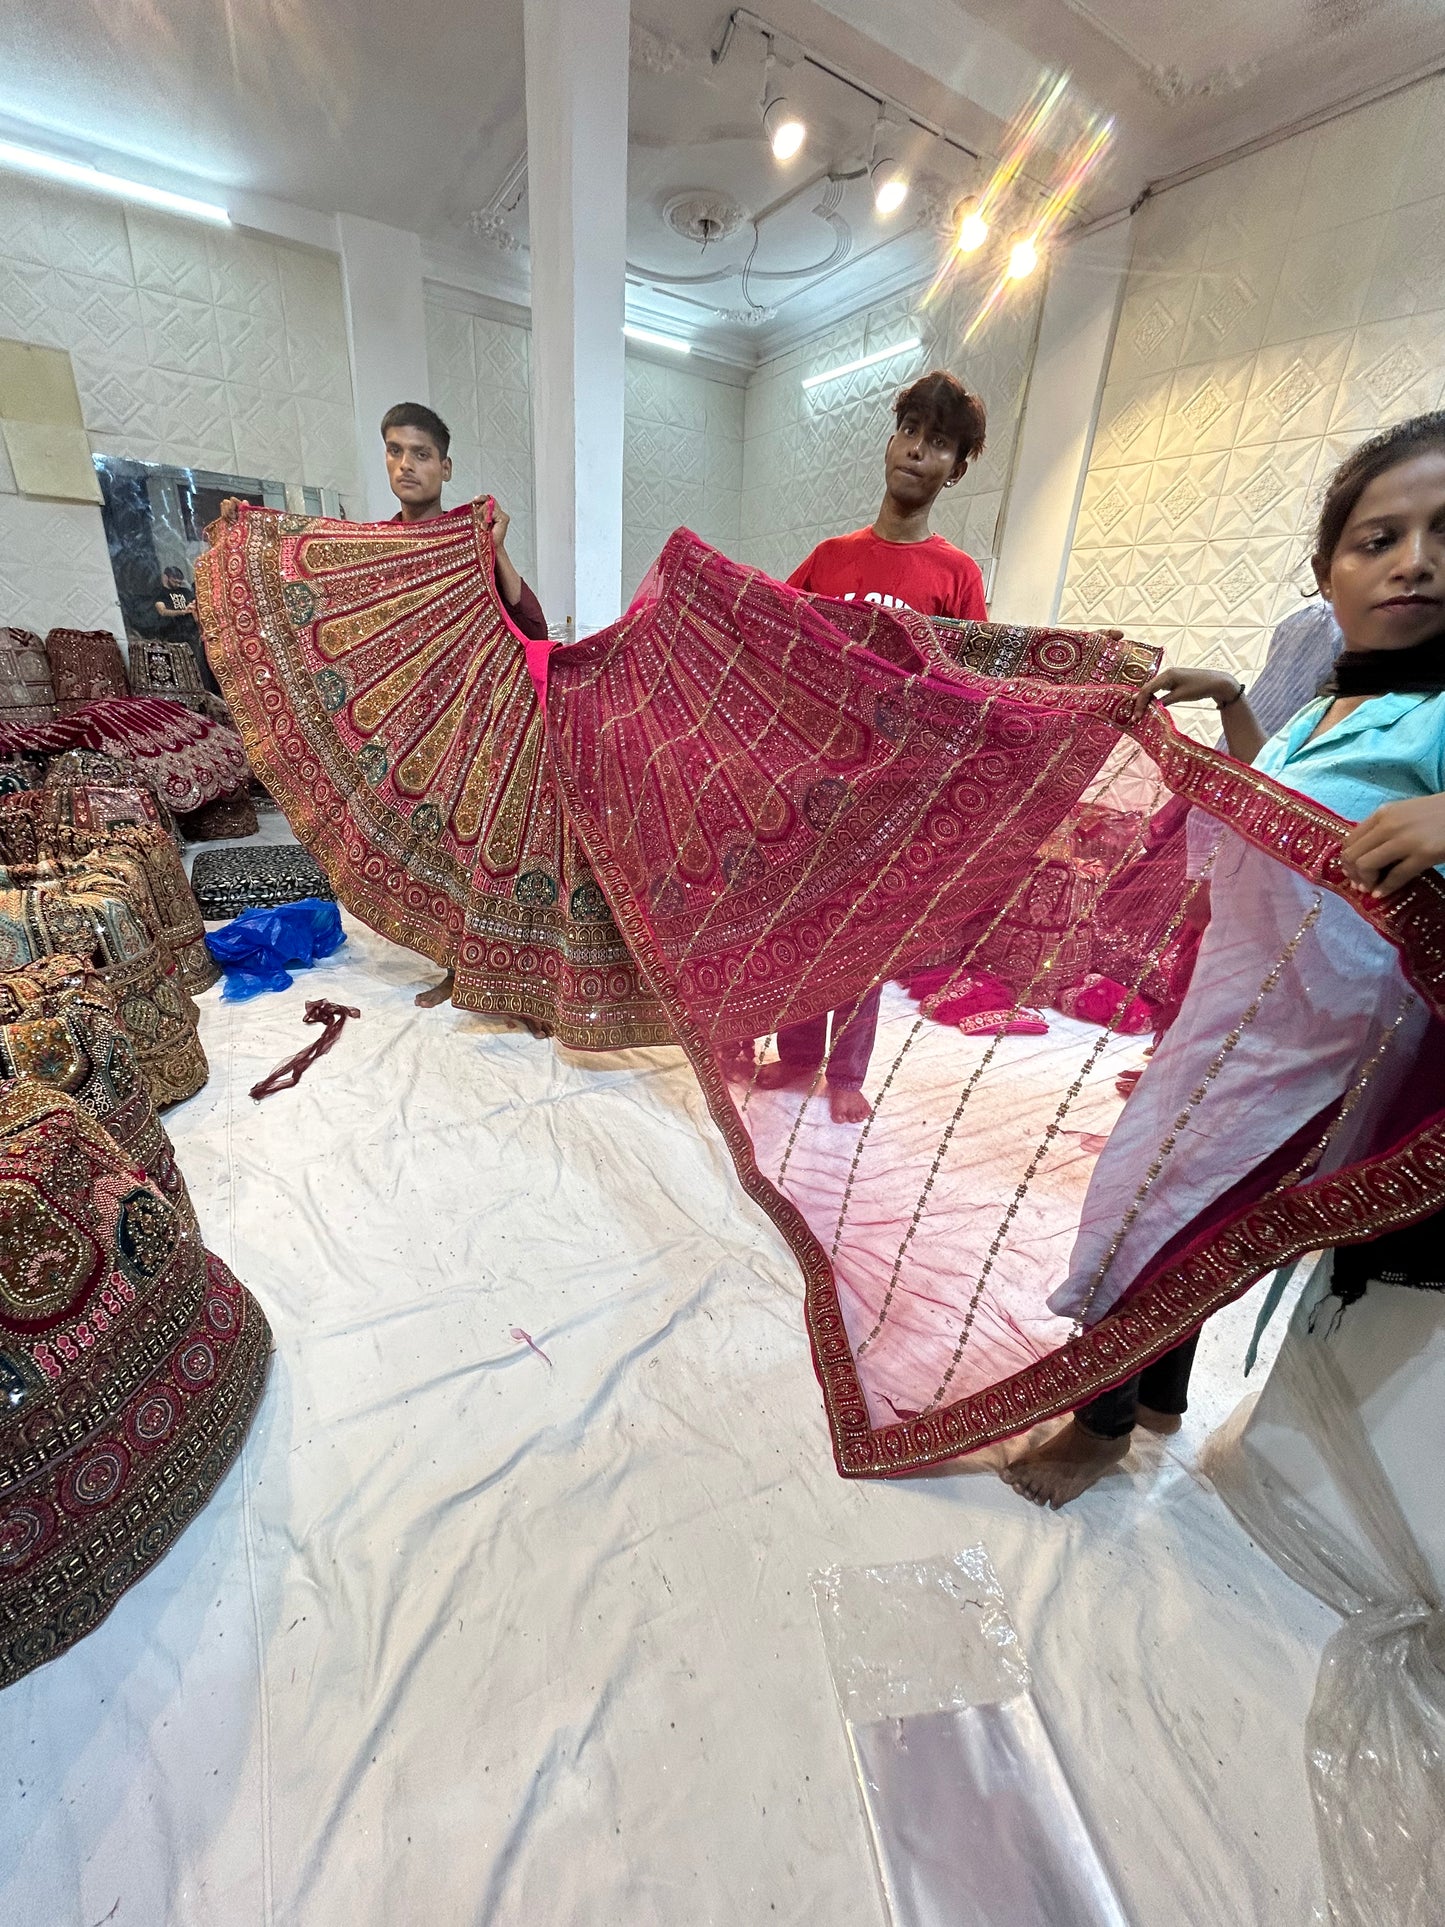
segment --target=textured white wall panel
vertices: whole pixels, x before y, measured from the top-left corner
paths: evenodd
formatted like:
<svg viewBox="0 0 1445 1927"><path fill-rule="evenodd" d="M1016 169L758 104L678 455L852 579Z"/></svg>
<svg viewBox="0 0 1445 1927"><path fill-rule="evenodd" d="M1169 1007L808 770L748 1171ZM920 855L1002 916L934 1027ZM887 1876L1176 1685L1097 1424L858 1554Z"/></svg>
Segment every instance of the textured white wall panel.
<svg viewBox="0 0 1445 1927"><path fill-rule="evenodd" d="M121 639L124 632L99 510L89 505L34 500L0 492L0 624L31 628L43 636L50 627L105 628Z"/></svg>
<svg viewBox="0 0 1445 1927"><path fill-rule="evenodd" d="M1216 665L1248 677L1259 667L1271 628L1313 587L1307 559L1320 492L1335 466L1357 442L1389 423L1441 405L1445 379L1445 85L1436 80L1364 109L1160 196L1136 217L1134 250L1065 582L1061 614L1065 622L1118 624L1165 649L1171 660Z"/></svg>
<svg viewBox="0 0 1445 1927"><path fill-rule="evenodd" d="M72 354L86 428L97 453L245 473L296 485L355 490L356 453L340 274L334 257L0 176L0 336L67 348Z"/></svg>

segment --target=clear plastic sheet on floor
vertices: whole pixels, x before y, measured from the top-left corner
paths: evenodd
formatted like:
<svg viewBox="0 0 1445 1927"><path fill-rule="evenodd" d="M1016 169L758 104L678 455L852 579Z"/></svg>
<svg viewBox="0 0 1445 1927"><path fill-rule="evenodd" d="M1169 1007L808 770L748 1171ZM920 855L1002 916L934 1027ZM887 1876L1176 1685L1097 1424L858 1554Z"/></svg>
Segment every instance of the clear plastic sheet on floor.
<svg viewBox="0 0 1445 1927"><path fill-rule="evenodd" d="M1426 1480L1438 1479L1438 1452L1429 1448L1432 1428L1438 1441L1440 1371L1445 1362L1445 1302L1433 1294L1375 1285L1346 1313L1327 1295L1327 1260L1306 1292L1259 1402L1211 1443L1205 1462L1216 1487L1250 1535L1285 1571L1345 1618L1326 1648L1303 1739L1332 1927L1437 1927L1445 1894L1445 1833L1440 1825L1445 1768L1445 1612L1442 1608L1441 1505L1410 1508L1435 1524L1430 1545L1423 1547L1373 1439L1358 1386L1360 1362L1397 1350L1410 1384L1394 1383L1398 1403L1420 1399L1416 1440L1430 1462ZM1364 1367L1372 1388L1390 1390L1388 1371Z"/></svg>
<svg viewBox="0 0 1445 1927"><path fill-rule="evenodd" d="M1032 1694L1028 1669L993 1566L981 1544L946 1557L869 1569L830 1569L814 1578L815 1600L892 1927L1128 1927L1117 1895L1066 1780Z"/></svg>

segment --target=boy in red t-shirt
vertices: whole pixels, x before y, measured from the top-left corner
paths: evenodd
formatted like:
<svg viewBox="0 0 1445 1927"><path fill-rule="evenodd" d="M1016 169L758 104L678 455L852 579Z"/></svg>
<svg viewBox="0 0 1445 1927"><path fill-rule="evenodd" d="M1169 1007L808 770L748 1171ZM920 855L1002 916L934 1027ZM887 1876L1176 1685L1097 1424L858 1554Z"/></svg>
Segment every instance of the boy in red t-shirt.
<svg viewBox="0 0 1445 1927"><path fill-rule="evenodd" d="M787 580L793 587L832 598L908 608L925 615L987 620L982 574L975 560L930 529L930 512L943 489L955 486L984 447L986 422L984 404L947 371L933 371L902 391L895 401L895 428L885 450L885 495L873 526L821 542Z"/></svg>
<svg viewBox="0 0 1445 1927"><path fill-rule="evenodd" d="M985 445L985 405L947 371L933 371L902 391L895 401L895 429L885 450L885 495L873 526L819 544L788 580L793 587L826 597L908 608L922 615L987 620L982 573L972 558L930 530L930 513L942 489L955 486ZM853 1006L831 1013L832 1045L829 1051L829 1019L823 1015L779 1029L779 1060L757 1072L761 1089L811 1085L824 1061L832 1120L860 1124L872 1114L862 1090L876 1030L880 988L876 986Z"/></svg>

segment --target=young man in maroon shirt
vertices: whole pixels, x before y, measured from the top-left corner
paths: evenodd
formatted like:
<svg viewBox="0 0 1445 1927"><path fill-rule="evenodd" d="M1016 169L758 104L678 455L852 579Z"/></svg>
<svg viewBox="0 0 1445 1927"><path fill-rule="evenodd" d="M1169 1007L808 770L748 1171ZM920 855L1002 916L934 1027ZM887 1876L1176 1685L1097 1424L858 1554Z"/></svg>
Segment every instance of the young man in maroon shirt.
<svg viewBox="0 0 1445 1927"><path fill-rule="evenodd" d="M444 420L426 405L408 402L395 405L383 417L381 428L390 487L401 506L393 520L408 523L432 519L447 512L442 505L442 488L451 479L450 432ZM535 595L514 567L504 545L510 517L497 504L492 528L496 588L512 623L527 638L541 640L547 635L546 620Z"/></svg>
<svg viewBox="0 0 1445 1927"><path fill-rule="evenodd" d="M895 402L895 428L885 450L885 494L873 526L819 544L788 580L793 587L831 598L908 608L922 615L987 620L982 574L975 560L930 530L930 512L943 489L955 486L985 445L986 417L983 403L949 372L933 371L902 391ZM778 1060L756 1074L760 1088L810 1087L825 1061L831 1118L840 1123L862 1123L872 1114L862 1090L876 1030L880 988L875 986L857 1004L831 1014L832 1044L829 1050L829 1018L821 1015L778 1031Z"/></svg>
<svg viewBox="0 0 1445 1927"><path fill-rule="evenodd" d="M430 408L420 403L400 403L386 412L381 424L390 489L402 507L393 519L407 524L433 519L447 513L442 506L442 490L451 477L450 434L446 423ZM504 543L510 518L498 504L492 527L495 585L512 624L528 639L545 639L548 626L539 602L508 556ZM455 973L449 969L441 982L416 996L417 1005L426 1009L440 1005L451 997Z"/></svg>

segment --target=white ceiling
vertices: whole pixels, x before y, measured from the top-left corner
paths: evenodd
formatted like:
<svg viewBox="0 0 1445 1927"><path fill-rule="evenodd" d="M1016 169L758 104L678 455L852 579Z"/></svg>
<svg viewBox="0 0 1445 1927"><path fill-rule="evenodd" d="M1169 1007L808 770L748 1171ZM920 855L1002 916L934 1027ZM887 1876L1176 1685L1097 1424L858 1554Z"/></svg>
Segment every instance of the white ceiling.
<svg viewBox="0 0 1445 1927"><path fill-rule="evenodd" d="M865 155L875 111L871 103L810 65L788 76L812 129L806 152L787 169L776 164L759 136L762 41L744 29L714 65L729 9L710 0L639 0L634 10L629 224L630 312L666 325L683 325L719 354L746 363L838 315L912 282L937 259L955 202L986 179L1010 121L1045 75L1069 71L1070 92L1046 139L1062 149L1092 115L1113 117L1110 155L1081 193L1076 220L1129 203L1143 186L1445 59L1445 0L969 0L762 0L756 10L811 51L948 132L981 160L915 130L907 146L918 184L903 211L883 222L864 181L829 181ZM527 280L521 0L413 0L404 8L351 0L31 0L0 18L0 131L171 185L264 195L322 212L354 212L421 232L436 276L475 291L525 301ZM742 218L736 232L702 250L670 230L662 210L687 191L732 204ZM1058 156L1041 150L998 230L1024 222Z"/></svg>

